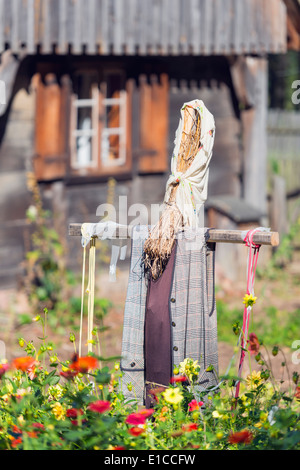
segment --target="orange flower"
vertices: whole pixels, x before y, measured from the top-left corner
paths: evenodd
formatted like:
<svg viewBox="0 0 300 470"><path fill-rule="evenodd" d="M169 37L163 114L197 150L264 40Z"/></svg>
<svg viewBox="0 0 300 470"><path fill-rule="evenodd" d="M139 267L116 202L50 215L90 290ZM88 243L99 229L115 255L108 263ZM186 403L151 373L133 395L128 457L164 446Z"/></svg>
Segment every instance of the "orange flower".
<svg viewBox="0 0 300 470"><path fill-rule="evenodd" d="M251 355L257 355L259 351L260 347L259 341L256 334L254 333L250 333L248 343L248 349Z"/></svg>
<svg viewBox="0 0 300 470"><path fill-rule="evenodd" d="M17 358L12 361L12 367L18 370L20 370L24 372L28 371L28 369L31 369L36 362L34 358L30 356L25 356L27 357L21 357Z"/></svg>
<svg viewBox="0 0 300 470"><path fill-rule="evenodd" d="M38 434L34 431L29 431L28 430L27 435L32 438L37 438L38 436Z"/></svg>
<svg viewBox="0 0 300 470"><path fill-rule="evenodd" d="M197 430L198 428L198 424L196 423L190 423L182 425L182 430L186 432L190 432L194 430Z"/></svg>
<svg viewBox="0 0 300 470"><path fill-rule="evenodd" d="M11 446L12 448L16 448L18 445L22 443L22 439L20 436L19 438L13 439L12 443L11 441Z"/></svg>
<svg viewBox="0 0 300 470"><path fill-rule="evenodd" d="M297 386L295 391L295 395L294 395L296 400L299 401L300 399L300 386Z"/></svg>
<svg viewBox="0 0 300 470"><path fill-rule="evenodd" d="M246 430L238 431L240 432L231 433L228 439L229 443L234 444L238 444L242 443L245 444L249 444L251 443L253 439L253 435L249 430L245 429Z"/></svg>
<svg viewBox="0 0 300 470"><path fill-rule="evenodd" d="M140 434L144 432L144 429L140 427L136 426L134 426L128 429L129 434L130 434L135 437L140 435Z"/></svg>
<svg viewBox="0 0 300 470"><path fill-rule="evenodd" d="M82 357L78 357L76 355L72 363L69 368L72 370L82 373L87 373L89 370L94 369L97 367L98 363L96 358L90 356Z"/></svg>
<svg viewBox="0 0 300 470"><path fill-rule="evenodd" d="M167 406L163 406L161 410L161 411L160 415L158 419L163 422L166 421L166 414L168 413L169 409Z"/></svg>

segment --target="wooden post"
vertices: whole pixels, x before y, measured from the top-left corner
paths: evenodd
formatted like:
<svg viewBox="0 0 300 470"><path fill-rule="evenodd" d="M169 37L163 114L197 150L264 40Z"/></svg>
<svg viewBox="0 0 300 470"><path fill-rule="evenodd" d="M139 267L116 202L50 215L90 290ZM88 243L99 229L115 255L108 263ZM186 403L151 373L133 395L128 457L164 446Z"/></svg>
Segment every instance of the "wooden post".
<svg viewBox="0 0 300 470"><path fill-rule="evenodd" d="M243 239L245 232L240 230L232 230L210 229L208 232L208 242L225 243L244 243ZM279 236L278 232L266 231L259 231L254 234L253 239L253 243L262 245L277 246L279 245ZM132 227L128 226L118 228L117 225L115 232L112 238L130 238L131 234ZM69 226L69 236L81 236L81 223L71 223Z"/></svg>
<svg viewBox="0 0 300 470"><path fill-rule="evenodd" d="M267 78L268 74L267 70L267 59L263 58L246 57L244 64L244 76L245 90L250 107L242 112L244 148L244 172L243 176L244 184L244 199L255 207L267 214L267 195L266 191L267 171Z"/></svg>

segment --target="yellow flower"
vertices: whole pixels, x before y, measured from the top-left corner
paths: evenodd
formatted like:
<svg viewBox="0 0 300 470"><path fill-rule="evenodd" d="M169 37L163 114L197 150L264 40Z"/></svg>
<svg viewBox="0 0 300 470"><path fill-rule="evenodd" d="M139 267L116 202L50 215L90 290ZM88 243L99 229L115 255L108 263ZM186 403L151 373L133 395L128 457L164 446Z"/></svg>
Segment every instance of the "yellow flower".
<svg viewBox="0 0 300 470"><path fill-rule="evenodd" d="M190 358L185 358L184 361L179 364L179 373L184 376L187 377L190 382L196 380L199 375L200 367L197 360L195 362L194 360Z"/></svg>
<svg viewBox="0 0 300 470"><path fill-rule="evenodd" d="M215 410L212 412L212 416L215 418L219 418L222 417L222 413L221 415L217 410Z"/></svg>
<svg viewBox="0 0 300 470"><path fill-rule="evenodd" d="M261 371L257 372L254 370L250 376L250 374L246 377L246 381L248 388L252 388L254 389L258 387L262 382L263 381L261 377Z"/></svg>
<svg viewBox="0 0 300 470"><path fill-rule="evenodd" d="M65 418L66 413L64 408L63 407L59 402L55 402L51 407L52 408L52 412L57 420L64 420Z"/></svg>
<svg viewBox="0 0 300 470"><path fill-rule="evenodd" d="M168 388L161 394L163 395L166 402L171 404L176 405L180 403L182 401L183 397L183 396L178 388Z"/></svg>
<svg viewBox="0 0 300 470"><path fill-rule="evenodd" d="M245 307L251 307L256 303L257 297L255 297L251 294L246 294L243 299L243 303L247 306Z"/></svg>

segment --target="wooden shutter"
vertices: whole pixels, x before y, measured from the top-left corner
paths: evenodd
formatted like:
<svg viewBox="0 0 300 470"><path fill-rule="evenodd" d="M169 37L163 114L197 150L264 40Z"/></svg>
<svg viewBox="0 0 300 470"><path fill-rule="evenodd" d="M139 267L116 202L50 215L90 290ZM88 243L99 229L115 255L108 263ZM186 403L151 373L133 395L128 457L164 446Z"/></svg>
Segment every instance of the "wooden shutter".
<svg viewBox="0 0 300 470"><path fill-rule="evenodd" d="M39 76L36 76L34 83L36 90L35 140L35 147L34 170L38 181L47 181L64 178L66 172L68 149L68 130L69 124L68 120L69 114L70 87L68 78L63 79L61 86L57 82L55 76L51 74L46 77L46 83L44 84Z"/></svg>
<svg viewBox="0 0 300 470"><path fill-rule="evenodd" d="M167 74L162 74L159 78L156 76L151 77L150 83L147 82L146 77L142 76L140 79L140 146L139 169L139 173L156 173L168 171L168 123L169 119L168 115L169 101L169 84Z"/></svg>

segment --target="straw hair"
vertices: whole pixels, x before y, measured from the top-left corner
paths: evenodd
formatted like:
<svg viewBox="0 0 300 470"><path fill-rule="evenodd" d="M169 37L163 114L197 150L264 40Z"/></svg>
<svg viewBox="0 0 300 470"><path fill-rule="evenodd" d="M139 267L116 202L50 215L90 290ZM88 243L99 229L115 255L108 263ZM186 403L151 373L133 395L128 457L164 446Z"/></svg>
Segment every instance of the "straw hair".
<svg viewBox="0 0 300 470"><path fill-rule="evenodd" d="M143 260L145 268L145 272L151 274L153 279L157 279L162 273L170 257L177 232L183 228L184 224L182 215L176 204L176 194L179 183L177 180L173 185L170 195L169 200L165 202L165 207L161 216L158 222L152 229L144 245L144 249ZM183 116L183 128L177 162L177 172L185 173L190 166L199 150L200 145L201 125L201 121L199 113L191 107L185 106Z"/></svg>

